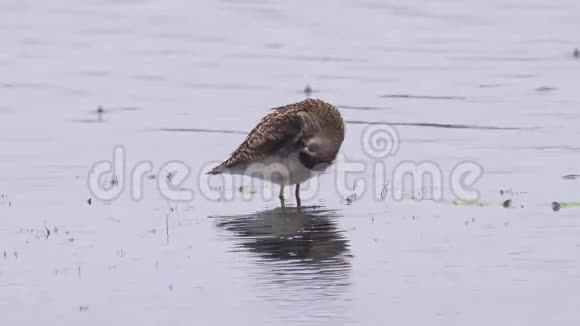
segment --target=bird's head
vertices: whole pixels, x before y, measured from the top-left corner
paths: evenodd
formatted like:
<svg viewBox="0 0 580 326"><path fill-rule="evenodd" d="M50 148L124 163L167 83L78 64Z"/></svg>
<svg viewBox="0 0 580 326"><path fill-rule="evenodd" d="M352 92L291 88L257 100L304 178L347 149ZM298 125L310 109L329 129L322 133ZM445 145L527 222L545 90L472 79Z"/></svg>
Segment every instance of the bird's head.
<svg viewBox="0 0 580 326"><path fill-rule="evenodd" d="M330 138L322 136L317 136L307 140L300 156L304 165L312 169L318 169L316 168L324 169L334 161L338 152L338 148L335 143Z"/></svg>

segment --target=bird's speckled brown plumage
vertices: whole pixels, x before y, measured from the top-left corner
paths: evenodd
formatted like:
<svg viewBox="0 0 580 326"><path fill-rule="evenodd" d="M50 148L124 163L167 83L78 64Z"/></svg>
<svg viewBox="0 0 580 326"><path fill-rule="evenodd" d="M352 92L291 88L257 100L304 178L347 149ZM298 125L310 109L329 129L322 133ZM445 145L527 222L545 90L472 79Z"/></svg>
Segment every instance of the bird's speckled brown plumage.
<svg viewBox="0 0 580 326"><path fill-rule="evenodd" d="M218 174L232 168L259 161L273 155L282 156L302 149L309 140L316 137L328 140L325 147L326 155L328 161L334 160L344 139L344 123L338 110L330 104L318 99L307 99L300 102L272 109L273 111L264 117L259 123L249 134L243 143L231 154L230 158L212 170L210 174Z"/></svg>

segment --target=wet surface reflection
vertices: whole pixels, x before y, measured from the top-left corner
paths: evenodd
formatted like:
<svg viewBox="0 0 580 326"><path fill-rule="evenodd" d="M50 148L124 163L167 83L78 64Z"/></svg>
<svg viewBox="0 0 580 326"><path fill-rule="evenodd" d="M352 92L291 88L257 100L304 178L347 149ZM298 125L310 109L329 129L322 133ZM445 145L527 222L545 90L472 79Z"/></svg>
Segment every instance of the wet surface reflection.
<svg viewBox="0 0 580 326"><path fill-rule="evenodd" d="M312 287L349 285L350 257L349 242L336 221L342 217L339 210L333 210L322 207L280 207L248 214L225 216L211 216L217 220L217 226L230 232L236 242L233 251L246 251L257 255L256 264L265 267L271 282L281 282L286 283L295 281L306 287L310 284Z"/></svg>

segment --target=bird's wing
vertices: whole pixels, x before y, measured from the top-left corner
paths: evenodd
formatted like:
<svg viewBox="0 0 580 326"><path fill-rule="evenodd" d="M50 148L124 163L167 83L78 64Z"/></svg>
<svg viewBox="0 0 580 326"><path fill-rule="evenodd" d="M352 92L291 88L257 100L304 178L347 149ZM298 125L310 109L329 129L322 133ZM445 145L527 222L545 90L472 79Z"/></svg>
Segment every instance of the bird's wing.
<svg viewBox="0 0 580 326"><path fill-rule="evenodd" d="M259 160L267 156L275 153L281 155L286 155L293 151L300 149L304 146L304 138L309 136L317 126L317 124L306 111L301 108L288 106L274 109L274 111L265 116L260 122L249 134L246 139L232 154L230 158L214 169L217 174L222 170L242 164Z"/></svg>

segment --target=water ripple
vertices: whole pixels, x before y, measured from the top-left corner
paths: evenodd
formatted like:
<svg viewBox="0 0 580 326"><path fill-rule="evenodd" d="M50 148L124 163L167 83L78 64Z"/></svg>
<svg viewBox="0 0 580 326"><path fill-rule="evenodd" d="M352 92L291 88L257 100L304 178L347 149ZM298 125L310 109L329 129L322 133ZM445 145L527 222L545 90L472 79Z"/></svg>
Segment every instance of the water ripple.
<svg viewBox="0 0 580 326"><path fill-rule="evenodd" d="M350 120L344 121L348 124L375 125L407 126L420 127L442 128L453 129L463 129L486 130L522 130L526 128L514 127L503 127L493 126L473 125L462 124L440 123L418 122L388 122L372 121ZM527 128L528 129L535 129L533 128Z"/></svg>
<svg viewBox="0 0 580 326"><path fill-rule="evenodd" d="M386 95L382 95L379 97L388 98L395 98L414 99L418 99L437 100L465 100L466 98L462 96L443 96L423 95L401 94L384 94Z"/></svg>
<svg viewBox="0 0 580 326"><path fill-rule="evenodd" d="M182 132L203 133L211 133L232 134L236 134L247 135L247 132L243 131L235 130L227 130L215 129L195 128L160 128L154 130L156 131L173 132Z"/></svg>

